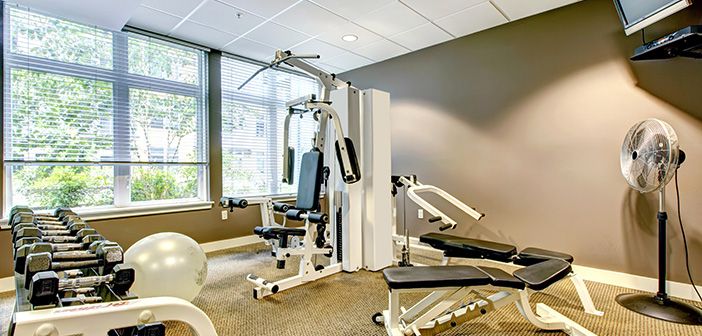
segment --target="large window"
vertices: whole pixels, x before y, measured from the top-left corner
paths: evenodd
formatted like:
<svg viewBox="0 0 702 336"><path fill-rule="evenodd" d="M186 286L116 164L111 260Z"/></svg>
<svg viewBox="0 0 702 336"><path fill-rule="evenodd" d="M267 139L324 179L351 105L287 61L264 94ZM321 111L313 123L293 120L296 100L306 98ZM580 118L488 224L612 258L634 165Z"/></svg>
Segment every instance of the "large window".
<svg viewBox="0 0 702 336"><path fill-rule="evenodd" d="M4 9L4 149L5 191L6 209L16 204L25 204L35 208L116 206L123 207L139 205L207 200L207 185L206 54L202 51L135 35L109 31L56 18L9 4Z"/></svg>
<svg viewBox="0 0 702 336"><path fill-rule="evenodd" d="M246 79L260 69L262 65L224 56L221 64L222 98L222 134L223 194L232 196L273 195L296 193L297 189L297 177L302 153L310 150L317 125L311 114L306 114L301 118L295 115L291 120L289 131L289 146L295 148L294 165L294 184L290 185L282 183L282 176L284 121L288 112L285 106L285 102L313 93L318 94L321 89L314 79L297 74L278 70L268 70L261 73L241 90L237 89Z"/></svg>

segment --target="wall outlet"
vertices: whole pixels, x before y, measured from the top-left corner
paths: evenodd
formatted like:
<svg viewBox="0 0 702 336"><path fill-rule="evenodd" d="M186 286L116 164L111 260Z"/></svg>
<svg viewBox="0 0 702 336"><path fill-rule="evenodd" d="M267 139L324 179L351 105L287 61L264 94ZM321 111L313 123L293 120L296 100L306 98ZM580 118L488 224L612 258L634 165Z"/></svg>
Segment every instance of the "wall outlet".
<svg viewBox="0 0 702 336"><path fill-rule="evenodd" d="M228 218L228 211L226 210L222 210L221 215L222 220L227 220Z"/></svg>
<svg viewBox="0 0 702 336"><path fill-rule="evenodd" d="M424 217L424 210L422 209L418 209L418 217L419 219L423 219Z"/></svg>

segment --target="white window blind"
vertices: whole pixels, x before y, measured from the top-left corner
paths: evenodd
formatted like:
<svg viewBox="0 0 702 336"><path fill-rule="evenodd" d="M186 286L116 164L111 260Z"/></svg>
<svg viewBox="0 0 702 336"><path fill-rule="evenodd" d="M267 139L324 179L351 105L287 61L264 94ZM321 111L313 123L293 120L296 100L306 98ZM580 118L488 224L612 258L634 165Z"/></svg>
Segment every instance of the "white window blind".
<svg viewBox="0 0 702 336"><path fill-rule="evenodd" d="M296 193L301 155L311 149L317 125L310 113L292 117L290 125L289 146L295 147L294 183L290 185L282 183L282 176L284 120L288 113L285 102L313 93L318 95L321 89L314 79L299 74L273 69L262 72L241 90L236 89L247 79L259 69L262 65L230 57L223 57L221 66L222 98L222 136L223 194L231 196L276 195Z"/></svg>
<svg viewBox="0 0 702 336"><path fill-rule="evenodd" d="M4 9L4 141L3 156L6 169L6 208L16 204L26 204L36 208L114 206L127 206L139 202L206 199L207 139L206 87L206 52L136 35L110 31L57 18L7 3Z"/></svg>

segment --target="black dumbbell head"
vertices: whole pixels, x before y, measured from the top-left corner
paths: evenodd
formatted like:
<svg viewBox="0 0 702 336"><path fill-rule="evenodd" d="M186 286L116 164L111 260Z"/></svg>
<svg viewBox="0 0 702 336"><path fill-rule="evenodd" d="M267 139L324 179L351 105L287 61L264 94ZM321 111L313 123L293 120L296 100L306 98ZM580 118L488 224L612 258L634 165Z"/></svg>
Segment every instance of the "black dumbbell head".
<svg viewBox="0 0 702 336"><path fill-rule="evenodd" d="M37 306L54 305L58 303L59 282L59 278L55 271L43 271L35 274L32 278L29 287L29 295L28 299L33 306Z"/></svg>
<svg viewBox="0 0 702 336"><path fill-rule="evenodd" d="M122 293L126 292L130 289L134 282L135 278L135 271L130 265L126 264L117 264L113 269L113 274L114 278L109 286L117 293Z"/></svg>

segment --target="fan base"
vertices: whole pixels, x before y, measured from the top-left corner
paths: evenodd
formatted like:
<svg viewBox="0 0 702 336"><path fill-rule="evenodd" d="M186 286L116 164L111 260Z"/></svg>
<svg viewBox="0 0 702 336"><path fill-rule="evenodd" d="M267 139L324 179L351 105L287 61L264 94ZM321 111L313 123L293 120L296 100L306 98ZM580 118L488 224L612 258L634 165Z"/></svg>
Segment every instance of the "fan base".
<svg viewBox="0 0 702 336"><path fill-rule="evenodd" d="M616 301L625 308L641 314L661 320L683 324L698 325L702 325L702 310L694 306L681 302L668 299L661 299L655 296L648 294L621 294L616 297Z"/></svg>

